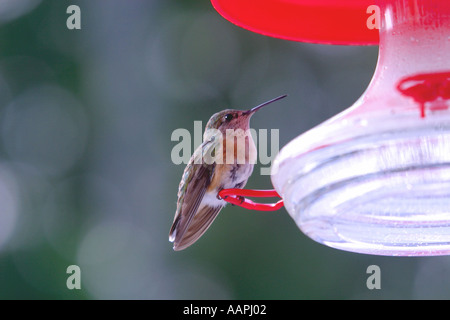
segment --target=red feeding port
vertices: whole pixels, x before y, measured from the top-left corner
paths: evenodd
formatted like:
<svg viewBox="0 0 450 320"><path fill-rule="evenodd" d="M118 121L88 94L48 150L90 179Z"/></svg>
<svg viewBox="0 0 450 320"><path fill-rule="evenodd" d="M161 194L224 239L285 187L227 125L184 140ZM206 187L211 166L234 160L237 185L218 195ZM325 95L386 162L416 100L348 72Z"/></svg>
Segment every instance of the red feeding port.
<svg viewBox="0 0 450 320"><path fill-rule="evenodd" d="M443 72L439 73L429 73L410 76L403 79L398 83L397 88L403 95L413 98L420 106L420 114L423 119L425 116L425 106L426 102L431 102L439 98L441 98L445 100L450 98L450 72ZM435 105L430 108L432 110L444 110L449 108L445 103Z"/></svg>

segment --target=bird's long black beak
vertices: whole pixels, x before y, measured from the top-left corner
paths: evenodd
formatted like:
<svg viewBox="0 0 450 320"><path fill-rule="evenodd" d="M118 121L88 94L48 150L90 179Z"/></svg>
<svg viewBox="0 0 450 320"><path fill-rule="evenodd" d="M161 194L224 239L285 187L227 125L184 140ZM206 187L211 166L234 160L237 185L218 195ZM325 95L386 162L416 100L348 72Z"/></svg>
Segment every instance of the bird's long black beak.
<svg viewBox="0 0 450 320"><path fill-rule="evenodd" d="M254 113L260 109L261 108L265 106L281 99L285 98L288 95L284 95L280 96L265 102L255 107L244 112L244 115L250 115Z"/></svg>

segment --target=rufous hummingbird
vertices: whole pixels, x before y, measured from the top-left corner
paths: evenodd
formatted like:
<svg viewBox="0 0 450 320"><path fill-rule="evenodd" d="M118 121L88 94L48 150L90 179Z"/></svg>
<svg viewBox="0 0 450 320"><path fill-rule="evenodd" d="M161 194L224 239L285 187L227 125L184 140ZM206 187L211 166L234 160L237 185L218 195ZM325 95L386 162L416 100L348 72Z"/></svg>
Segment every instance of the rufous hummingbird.
<svg viewBox="0 0 450 320"><path fill-rule="evenodd" d="M255 144L252 137L249 133L251 116L261 108L287 96L283 95L268 101L246 111L227 109L214 114L207 123L203 137L203 143L195 150L186 167L179 185L177 207L173 223L169 235L169 239L173 244L173 249L177 251L187 248L199 239L210 226L220 211L228 203L219 197L219 193L222 189L235 188L243 188L252 173L257 154Z"/></svg>

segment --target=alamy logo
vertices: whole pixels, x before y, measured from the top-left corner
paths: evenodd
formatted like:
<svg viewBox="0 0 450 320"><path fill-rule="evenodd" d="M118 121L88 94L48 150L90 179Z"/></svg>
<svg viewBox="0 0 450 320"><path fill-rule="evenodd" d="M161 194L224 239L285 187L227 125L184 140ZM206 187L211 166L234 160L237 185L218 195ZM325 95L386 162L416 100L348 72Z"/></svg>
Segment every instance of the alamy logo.
<svg viewBox="0 0 450 320"><path fill-rule="evenodd" d="M67 267L66 272L66 273L71 275L66 279L66 285L69 290L77 289L81 289L81 270L79 266L75 265L71 265Z"/></svg>
<svg viewBox="0 0 450 320"><path fill-rule="evenodd" d="M260 168L261 175L271 175L271 170L270 165L279 150L279 129L270 129L270 156L269 153L269 137L267 129L260 129L257 131L253 129L244 130L240 129L227 129L224 135L219 129L207 129L204 135L202 133L202 121L194 121L194 134L193 139L189 130L183 128L179 128L173 131L171 136L171 140L180 142L172 148L171 159L174 164L187 164L191 158L192 152L192 141L195 147L199 145L203 142L202 136L206 138L205 141L210 141L210 143L204 146L202 156L195 159L194 161L197 165L202 163L211 164L236 164L250 163L255 164L258 159L260 164L269 166ZM253 139L255 143L257 151L249 148L248 143L249 139ZM224 140L225 144L226 152L223 152Z"/></svg>
<svg viewBox="0 0 450 320"><path fill-rule="evenodd" d="M66 13L71 15L67 18L66 23L66 25L69 30L80 29L81 29L81 10L79 6L75 5L69 5L71 6L67 7Z"/></svg>
<svg viewBox="0 0 450 320"><path fill-rule="evenodd" d="M380 21L381 17L380 12L380 7L376 5L371 5L367 7L366 13L371 15L367 18L366 24L367 28L371 30L374 29L380 29Z"/></svg>
<svg viewBox="0 0 450 320"><path fill-rule="evenodd" d="M369 290L377 289L381 289L381 270L379 266L377 265L371 265L367 267L366 273L371 275L367 278L366 285Z"/></svg>

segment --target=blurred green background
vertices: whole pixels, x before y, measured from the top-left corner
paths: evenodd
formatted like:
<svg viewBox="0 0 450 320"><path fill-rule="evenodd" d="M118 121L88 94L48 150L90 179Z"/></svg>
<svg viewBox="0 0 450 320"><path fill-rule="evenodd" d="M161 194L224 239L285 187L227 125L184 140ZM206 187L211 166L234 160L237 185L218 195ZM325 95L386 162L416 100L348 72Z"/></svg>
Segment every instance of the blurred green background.
<svg viewBox="0 0 450 320"><path fill-rule="evenodd" d="M224 209L206 234L193 246L183 252L174 252L167 238L176 206L177 191L184 165L173 165L170 154L177 142L171 141L171 133L178 128L185 128L192 132L194 120L206 122L212 114L225 107L248 108L286 92L290 96L253 117L252 126L257 129L280 129L280 148L298 135L352 105L366 88L374 71L377 55L377 47L347 47L306 44L270 38L241 29L222 18L207 0L94 0L76 1L54 0L5 0L0 2L0 299L380 299L450 298L450 261L448 257L402 258L362 255L335 250L316 243L301 233L284 209L274 213L259 213L229 206ZM381 290L368 290L366 268L373 263L381 267ZM81 7L81 30L68 30L66 9L71 3ZM78 265L81 269L81 290L69 290L66 286L68 265ZM271 187L270 177L253 174L246 187L259 189Z"/></svg>

